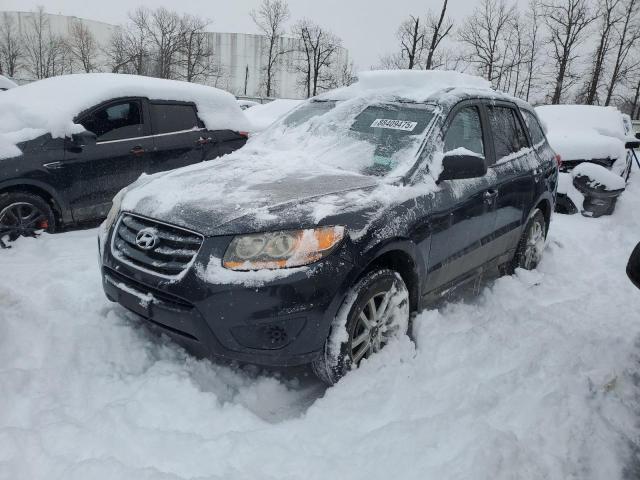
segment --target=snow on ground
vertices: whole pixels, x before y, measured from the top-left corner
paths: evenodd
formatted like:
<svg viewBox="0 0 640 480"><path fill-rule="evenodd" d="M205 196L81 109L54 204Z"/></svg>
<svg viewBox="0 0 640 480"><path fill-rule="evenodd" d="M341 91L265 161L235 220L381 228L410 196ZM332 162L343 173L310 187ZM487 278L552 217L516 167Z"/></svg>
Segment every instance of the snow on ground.
<svg viewBox="0 0 640 480"><path fill-rule="evenodd" d="M613 217L554 216L546 255L539 269L486 283L478 296L459 299L419 315L414 324L415 344L407 340L393 344L331 388L325 389L304 370L283 374L196 360L165 340L158 340L121 308L104 299L97 270L96 231L82 231L22 240L11 250L0 250L0 479L273 479L508 479L598 479L637 478L631 451L638 443L638 374L640 293L624 275L627 258L640 236L640 183L635 181L622 196Z"/></svg>

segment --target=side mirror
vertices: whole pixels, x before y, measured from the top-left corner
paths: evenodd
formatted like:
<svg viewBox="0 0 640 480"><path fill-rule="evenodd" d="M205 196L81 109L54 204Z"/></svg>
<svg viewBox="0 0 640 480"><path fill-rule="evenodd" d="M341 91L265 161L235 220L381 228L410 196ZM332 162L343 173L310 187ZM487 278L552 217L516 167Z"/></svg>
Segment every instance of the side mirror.
<svg viewBox="0 0 640 480"><path fill-rule="evenodd" d="M629 141L625 143L625 148L629 149L633 149L640 148L640 141Z"/></svg>
<svg viewBox="0 0 640 480"><path fill-rule="evenodd" d="M459 154L454 151L446 153L442 161L443 169L438 181L449 180L476 178L484 176L487 172L487 164L484 157L468 154Z"/></svg>
<svg viewBox="0 0 640 480"><path fill-rule="evenodd" d="M626 271L629 278L636 287L640 289L640 242L635 248L630 256Z"/></svg>
<svg viewBox="0 0 640 480"><path fill-rule="evenodd" d="M75 147L80 148L90 145L95 145L97 137L95 133L86 130L78 133L72 134L71 140Z"/></svg>
<svg viewBox="0 0 640 480"><path fill-rule="evenodd" d="M640 140L640 132L636 133L635 134L635 138Z"/></svg>

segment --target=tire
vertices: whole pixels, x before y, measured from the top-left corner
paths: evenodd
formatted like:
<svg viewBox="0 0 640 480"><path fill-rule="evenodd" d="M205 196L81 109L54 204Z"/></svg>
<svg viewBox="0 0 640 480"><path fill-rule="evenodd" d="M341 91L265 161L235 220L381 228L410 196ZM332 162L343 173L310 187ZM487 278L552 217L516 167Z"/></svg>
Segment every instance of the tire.
<svg viewBox="0 0 640 480"><path fill-rule="evenodd" d="M539 209L535 209L529 219L518 244L511 268L512 273L517 268L522 268L528 270L533 270L537 267L542 257L548 228L544 215Z"/></svg>
<svg viewBox="0 0 640 480"><path fill-rule="evenodd" d="M406 285L399 274L389 269L379 269L368 273L357 282L347 295L337 314L322 355L312 363L312 368L317 377L329 385L333 385L352 368L357 368L361 361L380 350L390 340L408 333L410 315L409 294ZM378 317L380 308L384 309L382 318ZM371 319L377 320L377 325Z"/></svg>
<svg viewBox="0 0 640 480"><path fill-rule="evenodd" d="M6 242L11 242L22 236L36 237L40 232L45 231L51 233L55 232L55 217L52 209L48 202L40 196L29 193L17 192L13 193L0 194L0 246L6 246Z"/></svg>

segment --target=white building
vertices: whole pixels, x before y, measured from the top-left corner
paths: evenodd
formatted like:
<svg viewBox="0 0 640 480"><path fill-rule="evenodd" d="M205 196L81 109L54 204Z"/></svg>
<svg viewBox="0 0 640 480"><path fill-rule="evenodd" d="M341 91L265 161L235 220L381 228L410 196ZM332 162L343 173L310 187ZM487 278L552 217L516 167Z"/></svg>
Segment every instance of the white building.
<svg viewBox="0 0 640 480"><path fill-rule="evenodd" d="M239 96L258 97L262 94L264 58L261 53L267 44L267 38L261 35L252 34L209 32L208 38L214 53L216 63L221 67L221 77L208 82ZM296 39L284 36L281 40L281 49L289 53L283 56L274 77L276 96L282 98L302 98L304 95L298 83L298 74L293 70L297 60ZM45 14L52 34L63 37L68 35L73 22L80 21L87 26L99 44L104 47L108 44L113 33L119 27L107 23L70 16L51 14ZM32 29L34 12L2 11L0 15L0 24L4 21L5 16L13 20L21 34ZM349 61L348 50L340 48L333 66L338 73ZM96 62L101 70L109 71L105 54L101 53ZM24 69L17 75L19 82L32 80Z"/></svg>

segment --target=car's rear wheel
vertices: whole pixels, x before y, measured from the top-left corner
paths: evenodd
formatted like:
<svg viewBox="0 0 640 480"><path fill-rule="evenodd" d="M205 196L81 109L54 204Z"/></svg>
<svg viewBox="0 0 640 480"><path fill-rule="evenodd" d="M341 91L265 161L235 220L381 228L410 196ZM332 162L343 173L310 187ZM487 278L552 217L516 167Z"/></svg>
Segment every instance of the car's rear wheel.
<svg viewBox="0 0 640 480"><path fill-rule="evenodd" d="M351 369L358 367L363 360L376 353L394 338L407 334L410 316L409 295L406 285L399 274L389 269L379 269L366 274L350 291L338 313L331 333L325 344L324 352L312 365L315 374L324 382L331 385L335 383Z"/></svg>
<svg viewBox="0 0 640 480"><path fill-rule="evenodd" d="M44 231L53 232L55 225L55 217L49 204L43 199L36 195L28 193L8 193L0 195L0 245L7 246L8 243L16 240L20 237L34 237Z"/></svg>
<svg viewBox="0 0 640 480"><path fill-rule="evenodd" d="M528 270L532 270L537 267L542 257L544 251L547 232L547 224L543 213L537 208L531 216L524 230L516 251L513 261L512 270L516 268L522 268Z"/></svg>

